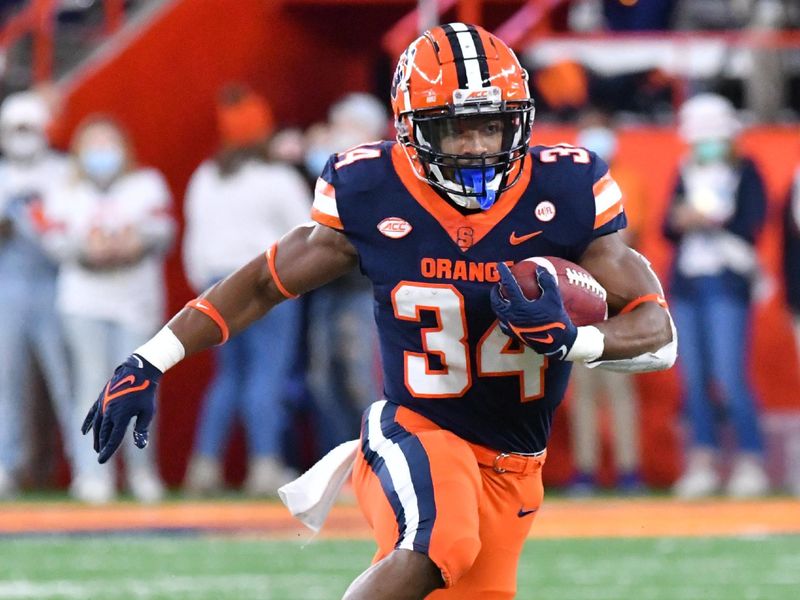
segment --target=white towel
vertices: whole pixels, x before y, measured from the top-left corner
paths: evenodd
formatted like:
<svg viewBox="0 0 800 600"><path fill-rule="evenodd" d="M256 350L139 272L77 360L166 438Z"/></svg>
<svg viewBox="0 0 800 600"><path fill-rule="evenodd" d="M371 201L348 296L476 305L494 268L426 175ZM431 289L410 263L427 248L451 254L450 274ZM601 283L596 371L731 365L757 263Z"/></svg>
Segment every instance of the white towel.
<svg viewBox="0 0 800 600"><path fill-rule="evenodd" d="M287 507L291 514L316 533L320 531L325 520L342 487L350 475L359 445L359 440L352 440L343 443L334 448L297 479L281 487L278 491L281 500Z"/></svg>

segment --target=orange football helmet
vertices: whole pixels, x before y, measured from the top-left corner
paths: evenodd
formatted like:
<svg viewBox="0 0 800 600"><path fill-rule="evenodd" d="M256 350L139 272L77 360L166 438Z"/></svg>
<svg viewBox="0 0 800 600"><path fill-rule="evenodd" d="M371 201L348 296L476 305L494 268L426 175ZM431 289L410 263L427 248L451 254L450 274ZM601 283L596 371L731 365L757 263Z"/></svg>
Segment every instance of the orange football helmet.
<svg viewBox="0 0 800 600"><path fill-rule="evenodd" d="M461 23L451 23L433 28L411 43L399 59L391 89L391 98L398 139L417 175L462 207L488 209L499 195L519 181L525 156L528 149L535 109L528 89L528 75L511 49L498 38L480 27ZM444 151L441 140L485 121L491 119L492 131L503 131L499 152L460 154Z"/></svg>

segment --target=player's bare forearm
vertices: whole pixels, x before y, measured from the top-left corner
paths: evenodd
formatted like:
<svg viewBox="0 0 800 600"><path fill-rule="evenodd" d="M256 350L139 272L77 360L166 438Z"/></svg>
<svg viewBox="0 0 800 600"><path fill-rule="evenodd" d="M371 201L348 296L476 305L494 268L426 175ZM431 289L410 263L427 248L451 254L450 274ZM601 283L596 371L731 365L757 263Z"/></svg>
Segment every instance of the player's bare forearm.
<svg viewBox="0 0 800 600"><path fill-rule="evenodd" d="M202 294L200 298L206 298L218 311L228 326L230 335L234 335L262 316L285 298L276 287L270 274L265 257L260 255ZM183 345L188 356L220 342L220 329L214 321L201 312L185 307L171 319L168 325Z"/></svg>
<svg viewBox="0 0 800 600"><path fill-rule="evenodd" d="M666 311L655 303L649 302L641 305L629 313L612 317L608 321L595 325L604 335L604 351L599 360L614 360L630 358L648 352L653 352L669 343L672 339L672 333Z"/></svg>
<svg viewBox="0 0 800 600"><path fill-rule="evenodd" d="M596 278L606 289L610 316L615 314L605 322L594 324L604 335L604 349L601 360L624 359L655 351L672 341L672 331L669 317L665 309L655 302L643 302L626 314L616 314L633 301L652 294L661 295L663 291L656 276L642 257L625 245L618 234L611 234L592 241L579 263Z"/></svg>
<svg viewBox="0 0 800 600"><path fill-rule="evenodd" d="M283 289L294 294L301 294L331 281L353 268L357 261L356 251L343 235L331 228L310 224L298 227L286 234L278 244L275 259L275 269ZM226 323L231 337L262 317L272 308L286 298L272 274L264 255L260 255L202 294L218 311ZM215 322L197 310L184 308L167 324L184 346L187 355L200 351L220 342L220 331Z"/></svg>

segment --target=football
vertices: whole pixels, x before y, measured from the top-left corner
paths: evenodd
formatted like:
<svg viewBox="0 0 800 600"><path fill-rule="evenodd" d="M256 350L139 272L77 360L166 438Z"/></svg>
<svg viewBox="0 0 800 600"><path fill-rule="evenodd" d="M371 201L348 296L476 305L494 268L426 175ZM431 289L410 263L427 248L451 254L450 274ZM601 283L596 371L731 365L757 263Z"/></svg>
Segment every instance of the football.
<svg viewBox="0 0 800 600"><path fill-rule="evenodd" d="M606 291L596 279L579 265L565 259L551 256L528 258L513 265L510 270L517 280L524 295L530 300L536 299L541 295L536 272L537 266L543 266L555 277L567 312L576 326L589 325L606 319L608 312L606 300Z"/></svg>

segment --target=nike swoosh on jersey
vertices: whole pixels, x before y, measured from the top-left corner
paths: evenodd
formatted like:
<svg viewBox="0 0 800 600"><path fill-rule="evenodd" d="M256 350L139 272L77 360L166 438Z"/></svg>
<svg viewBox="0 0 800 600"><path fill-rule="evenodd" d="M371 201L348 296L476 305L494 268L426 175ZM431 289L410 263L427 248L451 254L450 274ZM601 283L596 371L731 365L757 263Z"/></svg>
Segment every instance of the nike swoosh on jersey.
<svg viewBox="0 0 800 600"><path fill-rule="evenodd" d="M515 231L510 234L509 241L513 245L518 245L541 234L543 230L540 230L523 235L517 236Z"/></svg>
<svg viewBox="0 0 800 600"><path fill-rule="evenodd" d="M517 517L522 518L526 516L536 512L538 508L531 509L529 510L525 510L523 506L518 512Z"/></svg>

